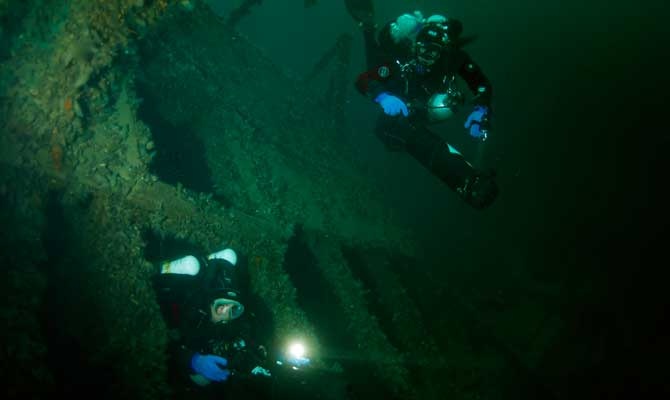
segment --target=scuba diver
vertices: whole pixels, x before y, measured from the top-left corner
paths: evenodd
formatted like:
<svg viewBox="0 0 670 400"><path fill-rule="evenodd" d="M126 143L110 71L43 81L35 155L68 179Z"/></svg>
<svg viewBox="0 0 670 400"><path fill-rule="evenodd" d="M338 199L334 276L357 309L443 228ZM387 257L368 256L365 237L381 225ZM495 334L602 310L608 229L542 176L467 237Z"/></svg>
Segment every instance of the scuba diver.
<svg viewBox="0 0 670 400"><path fill-rule="evenodd" d="M473 94L473 108L464 125L472 137L480 141L485 141L490 132L492 89L491 84L480 68L462 48L473 39L461 37L462 25L460 21L440 15L433 15L425 19L419 10L411 14L403 14L394 21L386 23L377 33L372 0L344 0L349 13L362 29L368 70L359 75L355 84L358 91L378 104L384 110L377 121L375 131L376 135L390 151L406 151L474 208L483 209L491 205L498 195L498 189L493 172L484 172L473 167L454 147L430 130L430 126L444 121L449 118L465 104L465 95L458 89L456 78L461 77Z"/></svg>
<svg viewBox="0 0 670 400"><path fill-rule="evenodd" d="M264 346L253 342L250 317L245 318L245 307L238 286L240 282L240 268L237 264L237 255L234 250L227 248L204 257L190 255L158 264L159 271L154 278L154 285L163 316L169 331L169 373L172 385L176 392L185 396L201 395L206 398L215 397L237 391L247 394L260 391L259 396L270 386L265 382L272 375L267 367L267 352Z"/></svg>

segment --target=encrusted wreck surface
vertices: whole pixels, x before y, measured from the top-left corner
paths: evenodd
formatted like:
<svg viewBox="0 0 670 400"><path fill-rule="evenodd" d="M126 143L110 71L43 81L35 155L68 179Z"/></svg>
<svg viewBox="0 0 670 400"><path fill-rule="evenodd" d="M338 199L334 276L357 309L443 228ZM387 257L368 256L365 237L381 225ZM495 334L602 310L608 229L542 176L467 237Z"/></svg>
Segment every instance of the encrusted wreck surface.
<svg viewBox="0 0 670 400"><path fill-rule="evenodd" d="M343 308L354 301L358 307L348 310L347 332L354 335L358 347L386 354L377 376L395 393L408 391L404 366L367 309L359 285L337 255L341 246L372 247L410 255L415 251L409 233L400 228L357 166L330 115L306 83L291 78L207 9L186 1L77 1L2 2L2 12L21 18L12 29L23 34L12 39L0 71L2 94L2 133L0 140L3 206L13 211L4 218L3 245L23 250L2 255L5 263L22 266L21 280L13 268L3 280L14 311L36 316L46 296L56 294L66 332L78 342L85 365L100 367L113 359L117 393L156 399L166 393L164 348L167 336L150 284L152 265L144 258L145 231L161 237L176 237L210 250L223 244L235 246L248 260L253 289L271 310L277 338L298 334L314 344L319 342L314 326L296 303L296 288L282 267L288 242L297 226L307 232L311 242L327 240L329 251L314 251ZM31 360L14 370L16 394L35 384L48 394L54 378L44 349L54 338L44 337L30 315L23 324L8 323L8 336L23 337L24 348L12 348L3 368L19 359ZM171 172L159 158L170 152L160 140L183 126L183 146L200 143L211 187L189 187L189 180ZM102 315L94 324L77 318L86 312ZM60 287L46 286L44 276L68 281ZM12 298L29 297L22 310L14 309ZM140 116L147 103L153 123L147 124ZM44 218L51 209L59 210L60 220ZM26 374L22 367L35 363L35 373ZM339 368L324 362L324 368Z"/></svg>

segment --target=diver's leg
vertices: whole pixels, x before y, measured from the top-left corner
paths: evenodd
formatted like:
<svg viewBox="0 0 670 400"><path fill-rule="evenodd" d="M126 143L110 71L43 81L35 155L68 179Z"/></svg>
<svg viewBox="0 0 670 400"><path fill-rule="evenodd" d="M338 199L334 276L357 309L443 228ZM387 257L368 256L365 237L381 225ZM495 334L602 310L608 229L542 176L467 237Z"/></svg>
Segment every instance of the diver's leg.
<svg viewBox="0 0 670 400"><path fill-rule="evenodd" d="M403 117L390 117L384 114L380 114L376 122L375 129L375 136L383 143L387 150L395 152L404 151L406 150L406 144L408 140L408 135L411 134L411 127Z"/></svg>
<svg viewBox="0 0 670 400"><path fill-rule="evenodd" d="M364 48L366 60L366 64L369 71L370 70L379 67L384 61L381 48L377 40L376 33L376 27L372 26L364 26L362 27L364 43Z"/></svg>
<svg viewBox="0 0 670 400"><path fill-rule="evenodd" d="M374 9L372 0L345 0L345 5L348 12L354 20L358 22L362 31L364 43L364 48L366 59L367 68L370 69L377 67L382 61L380 48L377 39L377 28L374 22Z"/></svg>
<svg viewBox="0 0 670 400"><path fill-rule="evenodd" d="M487 207L497 198L498 190L493 174L481 172L468 163L460 153L437 135L424 127L412 125L407 119L402 117L394 118L383 117L378 120L376 128L376 135L386 146L390 150L397 151L404 150L411 155L432 173L458 194L469 204L479 210Z"/></svg>
<svg viewBox="0 0 670 400"><path fill-rule="evenodd" d="M424 127L416 127L408 138L406 145L406 151L410 154L454 191L460 195L462 199L475 208L480 209L486 208L496 199L499 190L492 173L485 173L476 169L453 147L437 135Z"/></svg>
<svg viewBox="0 0 670 400"><path fill-rule="evenodd" d="M345 0L345 6L348 12L352 18L361 24L366 25L374 25L374 5L372 0Z"/></svg>

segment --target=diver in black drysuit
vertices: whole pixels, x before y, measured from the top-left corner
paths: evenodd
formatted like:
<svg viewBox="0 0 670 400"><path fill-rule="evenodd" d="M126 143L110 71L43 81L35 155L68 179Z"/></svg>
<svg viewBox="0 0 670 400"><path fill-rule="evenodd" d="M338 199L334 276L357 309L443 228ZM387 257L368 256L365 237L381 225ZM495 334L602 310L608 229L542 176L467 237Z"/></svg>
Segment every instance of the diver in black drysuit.
<svg viewBox="0 0 670 400"><path fill-rule="evenodd" d="M473 93L473 109L466 120L465 127L475 140L486 140L490 130L492 86L480 68L462 48L471 38L461 38L462 24L458 20L435 14L425 19L419 11L403 15L383 26L378 33L375 25L371 0L344 0L348 11L361 27L364 39L368 70L360 74L356 82L356 90L380 105L384 111L378 119L375 130L376 136L392 151L406 151L458 194L463 200L476 209L483 209L491 205L497 197L499 190L493 173L481 171L473 167L457 150L428 128L432 124L441 122L452 116L465 103L463 94L456 88L455 81L457 77L462 79Z"/></svg>

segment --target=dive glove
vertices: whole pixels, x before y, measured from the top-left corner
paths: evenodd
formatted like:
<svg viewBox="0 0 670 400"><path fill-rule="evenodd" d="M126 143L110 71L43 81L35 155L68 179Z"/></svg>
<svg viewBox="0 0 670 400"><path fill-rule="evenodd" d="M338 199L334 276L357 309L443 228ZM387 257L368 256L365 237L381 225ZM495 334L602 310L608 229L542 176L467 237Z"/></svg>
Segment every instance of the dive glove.
<svg viewBox="0 0 670 400"><path fill-rule="evenodd" d="M224 369L228 363L225 358L214 355L202 355L197 353L193 355L191 362L191 366L194 371L206 378L212 381L226 381L230 375L230 371L228 369Z"/></svg>
<svg viewBox="0 0 670 400"><path fill-rule="evenodd" d="M489 111L488 107L484 106L476 106L467 119L464 126L465 128L470 130L470 134L472 137L484 140L487 138L488 132L488 119Z"/></svg>
<svg viewBox="0 0 670 400"><path fill-rule="evenodd" d="M384 113L390 116L396 116L402 113L406 117L408 116L409 112L406 104L399 98L386 92L382 92L373 100L382 106Z"/></svg>

